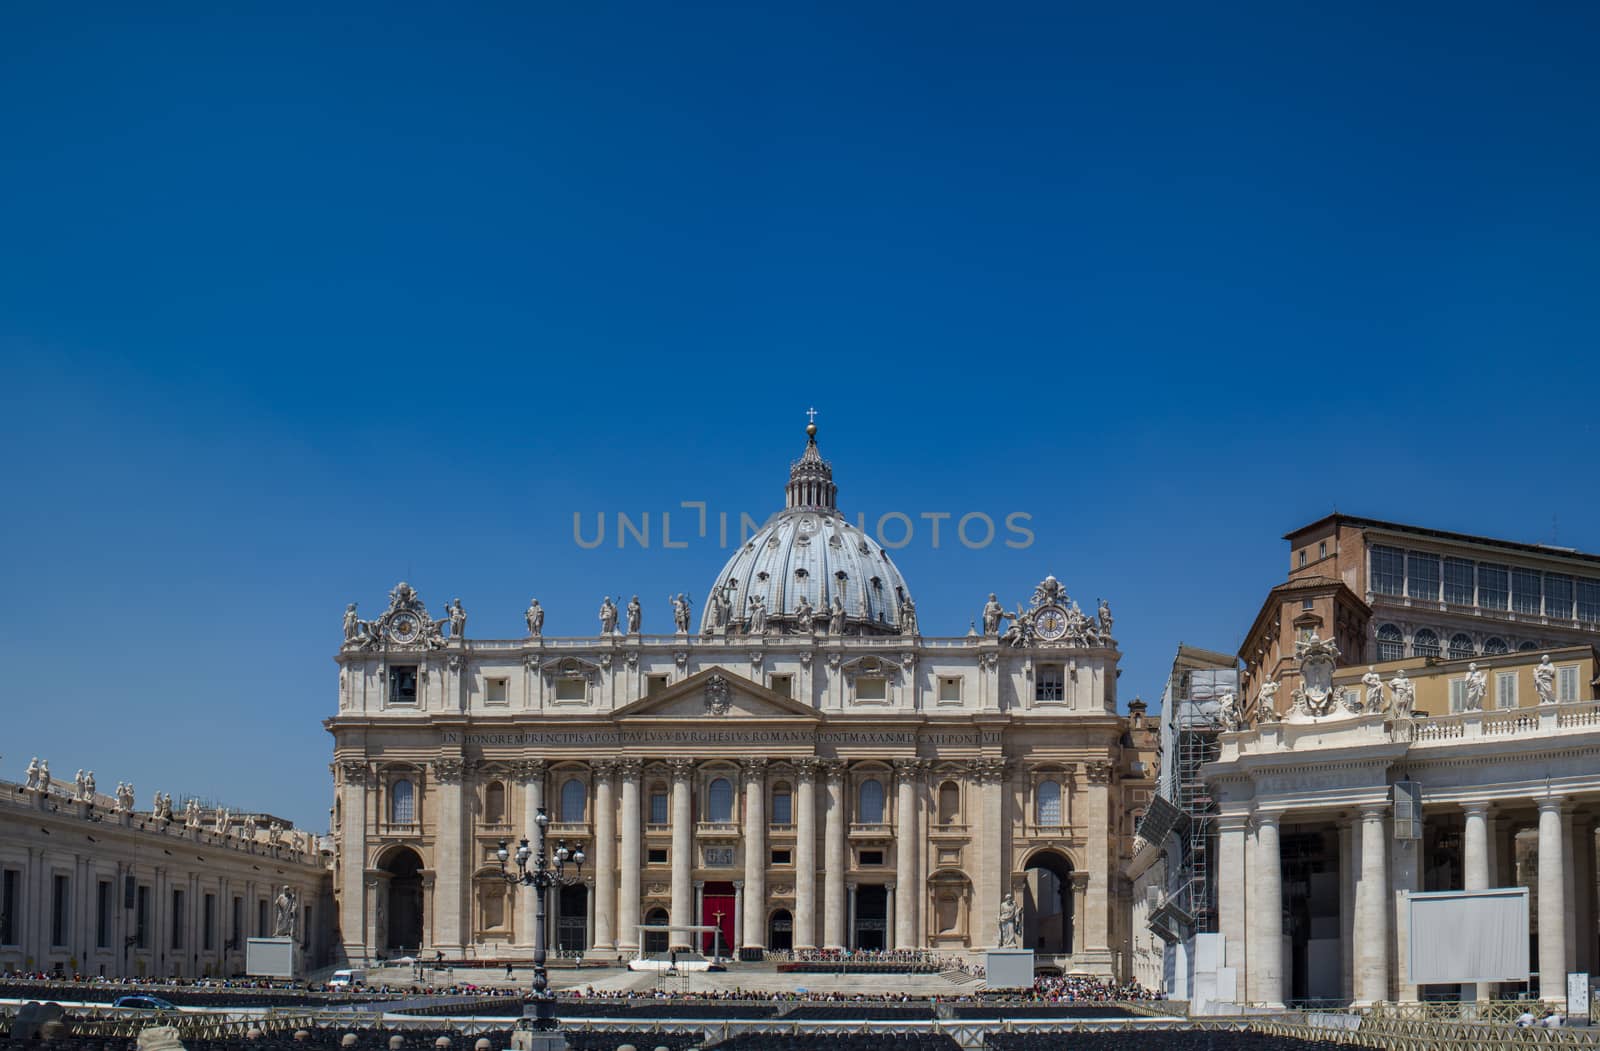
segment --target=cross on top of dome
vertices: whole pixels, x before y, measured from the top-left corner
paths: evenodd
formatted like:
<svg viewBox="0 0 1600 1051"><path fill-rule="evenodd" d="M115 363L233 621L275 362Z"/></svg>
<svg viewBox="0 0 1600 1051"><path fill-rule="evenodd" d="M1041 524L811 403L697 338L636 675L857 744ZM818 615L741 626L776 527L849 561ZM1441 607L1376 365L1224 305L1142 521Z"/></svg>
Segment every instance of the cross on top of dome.
<svg viewBox="0 0 1600 1051"><path fill-rule="evenodd" d="M807 413L812 422L806 424L807 444L802 456L791 464L790 478L786 490L786 509L811 508L822 510L836 510L837 487L833 481L831 465L821 457L816 441L817 428L813 420L817 410L810 408Z"/></svg>

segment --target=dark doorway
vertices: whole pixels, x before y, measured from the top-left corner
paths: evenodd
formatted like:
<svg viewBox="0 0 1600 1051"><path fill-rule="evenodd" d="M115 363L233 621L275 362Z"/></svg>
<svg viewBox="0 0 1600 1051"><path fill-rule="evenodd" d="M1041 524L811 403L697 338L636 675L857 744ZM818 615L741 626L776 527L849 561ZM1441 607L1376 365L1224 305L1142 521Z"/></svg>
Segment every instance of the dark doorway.
<svg viewBox="0 0 1600 1051"><path fill-rule="evenodd" d="M388 874L386 931L379 931L379 937L386 950L392 955L415 954L420 950L422 941L423 915L422 860L415 850L407 847L396 847L387 857L381 868Z"/></svg>
<svg viewBox="0 0 1600 1051"><path fill-rule="evenodd" d="M793 922L791 913L785 909L777 909L769 917L766 947L771 950L788 951L793 948Z"/></svg>
<svg viewBox="0 0 1600 1051"><path fill-rule="evenodd" d="M1066 955L1073 951L1072 877L1073 868L1069 860L1058 852L1046 850L1035 854L1027 864L1022 905L1023 911L1022 945L1044 955Z"/></svg>
<svg viewBox="0 0 1600 1051"><path fill-rule="evenodd" d="M562 952L582 953L588 949L588 888L581 884L560 887L558 899L557 947Z"/></svg>
<svg viewBox="0 0 1600 1051"><path fill-rule="evenodd" d="M669 932L665 930L646 930L643 936L643 951L646 956L663 955L668 952ZM645 925L665 925L669 923L669 915L666 910L658 908L650 911L645 918Z"/></svg>
<svg viewBox="0 0 1600 1051"><path fill-rule="evenodd" d="M855 946L857 950L878 951L887 948L887 889L881 885L863 885L858 888L856 896Z"/></svg>
<svg viewBox="0 0 1600 1051"><path fill-rule="evenodd" d="M728 955L737 949L732 942L735 905L735 890L731 882L707 882L704 888L701 925L718 927L720 939L716 937L714 932L704 932L701 937L702 946L701 951L707 955Z"/></svg>

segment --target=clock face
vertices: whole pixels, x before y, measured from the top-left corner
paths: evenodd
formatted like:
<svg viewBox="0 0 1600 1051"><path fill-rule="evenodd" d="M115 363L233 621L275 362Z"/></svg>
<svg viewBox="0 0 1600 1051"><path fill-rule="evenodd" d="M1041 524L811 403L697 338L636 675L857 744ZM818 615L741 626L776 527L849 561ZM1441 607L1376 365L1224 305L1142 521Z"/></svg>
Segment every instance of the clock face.
<svg viewBox="0 0 1600 1051"><path fill-rule="evenodd" d="M1061 638L1066 633L1067 621L1064 611L1057 607L1051 606L1041 610L1035 617L1035 629L1039 637L1048 641L1054 641Z"/></svg>
<svg viewBox="0 0 1600 1051"><path fill-rule="evenodd" d="M414 642L419 635L420 625L417 617L409 613L402 613L392 620L390 626L390 635L396 642L404 644Z"/></svg>

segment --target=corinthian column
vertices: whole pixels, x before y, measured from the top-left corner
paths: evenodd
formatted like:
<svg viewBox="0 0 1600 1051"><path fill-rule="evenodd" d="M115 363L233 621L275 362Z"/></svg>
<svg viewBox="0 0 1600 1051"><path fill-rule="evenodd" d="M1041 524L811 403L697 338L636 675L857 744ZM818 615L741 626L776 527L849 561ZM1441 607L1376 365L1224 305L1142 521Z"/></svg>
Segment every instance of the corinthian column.
<svg viewBox="0 0 1600 1051"><path fill-rule="evenodd" d="M364 759L343 760L339 767L342 778L338 839L341 862L340 921L346 955L351 961L365 960L375 948L366 936L365 909L365 891L368 779L368 768ZM249 908L255 908L252 896ZM121 916L124 910L118 909L116 915ZM259 932L263 936L270 932Z"/></svg>
<svg viewBox="0 0 1600 1051"><path fill-rule="evenodd" d="M844 764L838 760L823 760L827 781L827 809L825 827L824 947L833 950L843 950L846 946L846 904L845 899L846 835L844 783L846 770Z"/></svg>
<svg viewBox="0 0 1600 1051"><path fill-rule="evenodd" d="M1383 802L1361 806L1361 865L1357 890L1355 1003L1364 1006L1387 1000L1389 996L1390 911L1391 907L1385 813L1389 803Z"/></svg>
<svg viewBox="0 0 1600 1051"><path fill-rule="evenodd" d="M816 926L815 915L816 873L815 788L818 761L811 756L795 760L798 771L796 793L796 885L794 949L815 949Z"/></svg>
<svg viewBox="0 0 1600 1051"><path fill-rule="evenodd" d="M622 836L619 862L621 882L618 935L620 949L629 951L638 950L639 944L637 928L641 917L641 866L640 849L642 838L640 791L641 761L636 758L626 758L618 761L618 770L622 785Z"/></svg>
<svg viewBox="0 0 1600 1051"><path fill-rule="evenodd" d="M765 939L765 920L766 820L764 802L764 778L766 761L763 757L745 760L743 769L745 788L744 841L745 858L743 948L762 949Z"/></svg>
<svg viewBox="0 0 1600 1051"><path fill-rule="evenodd" d="M466 764L460 757L446 756L432 761L432 771L437 784L439 845L435 905L435 944L447 951L461 952L470 928L463 919L470 914L468 899L471 892L469 866L472 852L467 847L469 829L465 813L465 799L462 783L466 773Z"/></svg>
<svg viewBox="0 0 1600 1051"><path fill-rule="evenodd" d="M894 760L897 780L896 835L896 885L902 891L894 896L895 949L908 949L917 947L915 912L917 877L917 841L916 798L917 760L912 758Z"/></svg>
<svg viewBox="0 0 1600 1051"><path fill-rule="evenodd" d="M616 947L615 933L617 876L616 847L616 814L612 788L612 779L616 766L615 760L603 760L593 763L595 844L594 857L595 898L595 918L593 926L594 950L603 954L613 953Z"/></svg>
<svg viewBox="0 0 1600 1051"><path fill-rule="evenodd" d="M671 885L670 923L674 928L701 923L698 909L692 911L693 827L692 823L691 780L695 767L695 761L687 756L668 760L672 778L671 806L672 810ZM675 929L671 932L670 949L690 949L694 944L689 932Z"/></svg>
<svg viewBox="0 0 1600 1051"><path fill-rule="evenodd" d="M1563 812L1565 799L1556 795L1538 800L1538 855L1537 859L1538 905L1537 926L1539 949L1540 998L1548 1002L1564 1002L1566 995L1566 891L1564 829Z"/></svg>
<svg viewBox="0 0 1600 1051"><path fill-rule="evenodd" d="M536 815L545 805L545 779L547 764L544 759L530 759L513 764L512 771L514 778L523 784L524 810L522 825L525 837L531 844L537 841ZM516 917L516 943L521 946L531 947L534 942L536 903L530 898L525 905L519 900L515 913ZM534 895L544 892L535 890Z"/></svg>

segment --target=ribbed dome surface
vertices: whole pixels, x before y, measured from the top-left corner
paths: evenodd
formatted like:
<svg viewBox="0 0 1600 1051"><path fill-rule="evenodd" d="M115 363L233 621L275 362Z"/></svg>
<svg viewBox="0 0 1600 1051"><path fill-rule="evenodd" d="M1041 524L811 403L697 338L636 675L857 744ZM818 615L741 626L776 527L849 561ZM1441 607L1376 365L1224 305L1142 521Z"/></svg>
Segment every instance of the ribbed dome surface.
<svg viewBox="0 0 1600 1051"><path fill-rule="evenodd" d="M844 519L835 506L836 491L830 465L820 457L812 427L804 455L791 466L785 509L773 515L728 561L717 577L702 612L702 630L711 631L718 623L712 604L721 593L728 596L732 630L743 630L749 623L753 595L763 600L769 632L802 630L794 613L803 596L811 605L814 623L825 626L834 596L842 600L848 634L900 634L902 607L911 593L902 575L879 543Z"/></svg>

